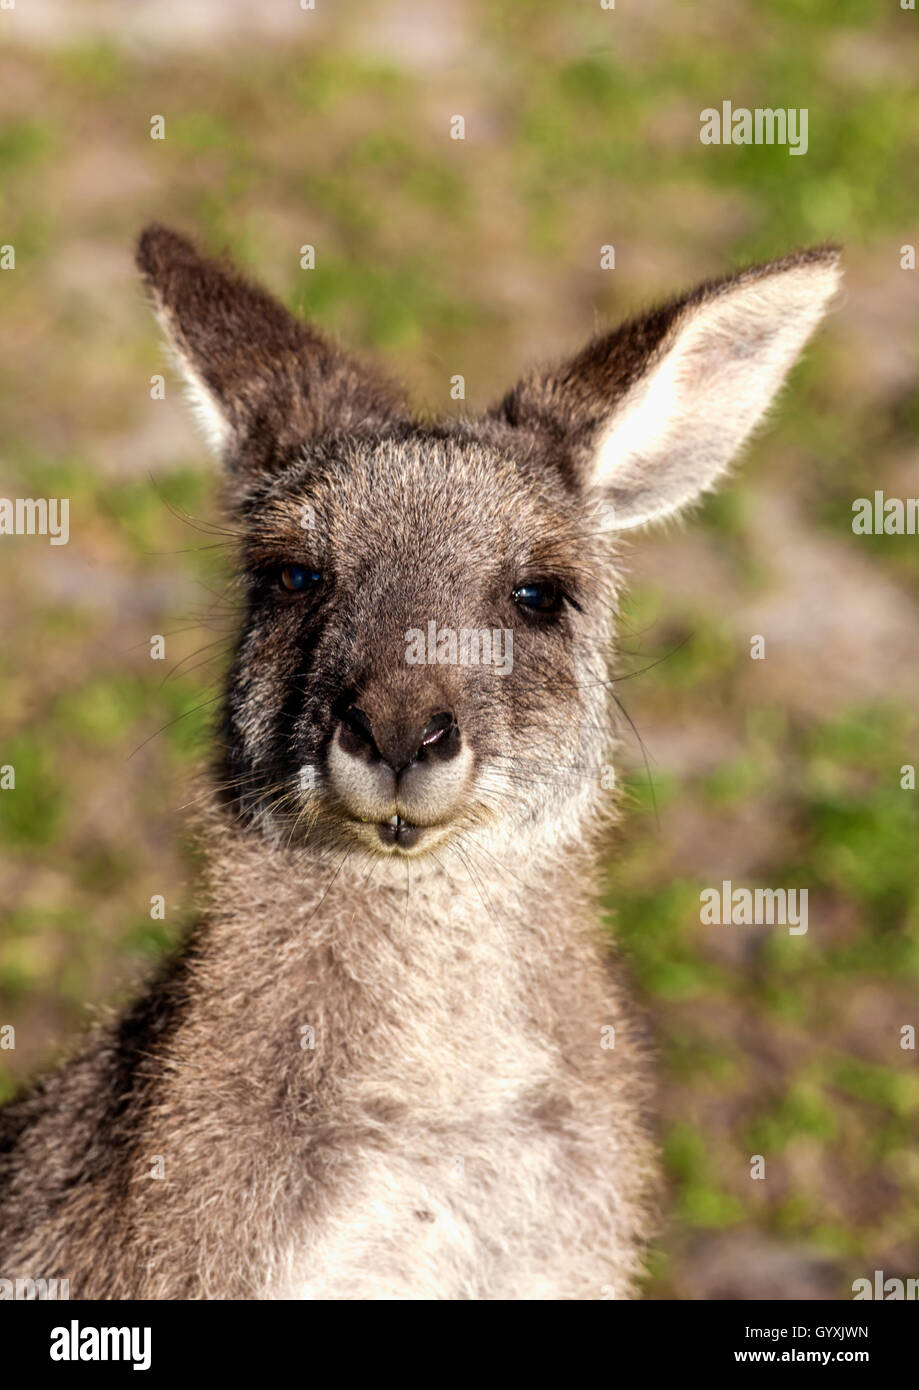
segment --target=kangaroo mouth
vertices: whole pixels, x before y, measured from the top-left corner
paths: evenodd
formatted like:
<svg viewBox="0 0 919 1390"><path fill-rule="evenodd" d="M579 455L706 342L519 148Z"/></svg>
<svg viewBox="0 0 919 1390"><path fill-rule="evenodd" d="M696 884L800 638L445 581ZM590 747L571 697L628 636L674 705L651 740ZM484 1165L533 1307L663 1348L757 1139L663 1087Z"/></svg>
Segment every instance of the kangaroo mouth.
<svg viewBox="0 0 919 1390"><path fill-rule="evenodd" d="M396 814L387 822L377 823L377 833L382 843L399 849L408 849L414 847L420 839L425 828L411 823L403 819L400 815Z"/></svg>
<svg viewBox="0 0 919 1390"><path fill-rule="evenodd" d="M450 834L450 821L444 820L418 822L407 819L398 812L385 819L364 818L346 814L343 821L357 836L364 847L388 857L398 857L403 854L414 858L423 857L426 851L441 842L445 834Z"/></svg>
<svg viewBox="0 0 919 1390"><path fill-rule="evenodd" d="M360 826L363 832L361 838L368 847L375 841L377 845L389 852L408 852L416 849L426 835L430 837L438 828L433 824L420 824L409 821L397 813L385 820L378 821L350 816L346 818L356 827Z"/></svg>

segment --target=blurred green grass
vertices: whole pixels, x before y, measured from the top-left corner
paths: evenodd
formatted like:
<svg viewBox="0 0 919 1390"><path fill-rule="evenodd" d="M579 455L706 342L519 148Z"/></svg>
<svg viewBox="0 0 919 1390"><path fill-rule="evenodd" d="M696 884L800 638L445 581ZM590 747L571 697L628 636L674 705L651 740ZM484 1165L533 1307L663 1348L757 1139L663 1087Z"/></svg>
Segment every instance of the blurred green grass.
<svg viewBox="0 0 919 1390"><path fill-rule="evenodd" d="M851 275L872 267L888 303L901 293L896 250L916 229L915 26L868 0L760 0L739 21L730 6L669 5L653 14L483 0L464 7L465 54L431 72L393 52L369 55L356 18L332 16L321 38L237 49L225 35L207 51L137 51L99 38L0 54L0 219L18 269L2 276L5 494L71 497L72 542L63 556L18 539L0 553L10 667L0 685L5 724L0 761L16 765L16 794L0 793L4 926L0 946L0 1009L17 1020L18 1052L0 1054L0 1098L83 1021L85 1002L121 997L150 959L166 951L192 910L193 854L178 833L189 775L205 755L233 598L204 452L182 431L171 373L165 403L149 400L149 376L166 369L130 266L130 245L147 219L172 221L252 267L294 308L407 377L424 407L450 411L449 376L465 373L470 407L487 403L539 351L551 355L603 322L730 266L824 239L844 241ZM898 1049L897 1026L913 1019L919 942L916 795L899 790L898 767L917 761L916 702L843 689L831 714L819 718L804 698L821 653L797 654L780 685L768 660L754 685L736 624L777 582L768 547L755 546L765 483L795 504L811 544L832 543L834 560L916 599L919 574L915 537L852 537L851 499L885 486L894 493L919 423L919 394L906 372L853 389L880 346L877 326L867 313L817 340L740 479L706 503L694 523L700 544L718 555L730 584L704 586L684 557L675 582L648 562L624 607L623 642L630 668L667 657L623 687L638 728L679 732L707 719L708 753L656 758L650 734L652 792L638 752L627 748L626 823L612 844L607 906L661 1049L662 1134L673 1216L654 1255L648 1291L663 1297L692 1288L692 1240L729 1229L769 1235L793 1248L816 1247L855 1272L895 1264L916 1234L916 1057ZM697 922L703 867L720 845L737 881L806 887L812 898L808 936L726 927L740 940L713 939ZM726 98L737 104L808 106L810 150L800 159L779 148L700 146L698 112ZM750 1182L749 1156L767 1153L768 1181ZM446 138L455 111L467 116L466 142ZM166 894L167 922L149 919L149 896ZM599 247L617 245L617 271L599 270ZM167 661L149 660L151 634L166 634ZM301 244L317 246L316 270L298 270ZM165 114L166 140L149 140L150 117ZM915 322L900 351L916 351Z"/></svg>

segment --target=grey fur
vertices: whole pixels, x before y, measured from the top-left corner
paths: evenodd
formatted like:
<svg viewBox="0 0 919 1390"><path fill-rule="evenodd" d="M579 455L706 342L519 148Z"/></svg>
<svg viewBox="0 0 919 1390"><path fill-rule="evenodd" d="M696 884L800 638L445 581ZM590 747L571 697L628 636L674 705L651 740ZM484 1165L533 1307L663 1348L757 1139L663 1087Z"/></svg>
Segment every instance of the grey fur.
<svg viewBox="0 0 919 1390"><path fill-rule="evenodd" d="M153 227L141 238L138 263L213 441L223 455L247 601L227 687L214 787L200 830L208 866L199 920L181 950L132 1008L93 1031L75 1055L0 1114L0 1274L68 1278L74 1298L593 1298L633 1296L653 1222L655 1164L642 1033L597 926L593 884L597 837L615 809L601 774L614 746L609 660L620 577L614 531L688 502L712 483L753 426L821 313L835 281L836 253L818 249L707 287L594 343L560 370L534 374L478 421L417 425L394 393L229 268L204 259L176 233ZM406 631L434 622L438 628L513 631L514 669L405 662ZM309 594L287 592L277 575L292 564L322 574ZM542 616L521 606L520 589L539 582L559 605ZM417 842L401 845L383 838L395 814L417 826ZM767 382L750 407L750 362Z"/></svg>

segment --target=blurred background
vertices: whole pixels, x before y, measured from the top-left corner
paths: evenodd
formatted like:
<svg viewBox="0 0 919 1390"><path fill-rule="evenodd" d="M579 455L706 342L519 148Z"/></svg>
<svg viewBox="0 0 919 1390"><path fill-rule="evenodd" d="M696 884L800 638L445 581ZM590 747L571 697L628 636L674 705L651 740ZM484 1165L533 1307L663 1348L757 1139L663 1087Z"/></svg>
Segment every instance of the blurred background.
<svg viewBox="0 0 919 1390"><path fill-rule="evenodd" d="M596 0L363 0L302 10L294 0L106 3L22 0L0 12L0 243L15 246L15 270L0 271L1 495L71 498L70 544L6 536L0 545L0 763L15 766L16 791L0 791L0 1024L15 1025L16 1050L0 1050L0 1099L60 1052L99 1009L123 998L191 917L195 863L184 833L190 774L205 757L229 619L211 473L132 270L132 241L156 217L238 257L290 305L406 379L422 409L451 413L450 376L464 375L469 411L491 402L531 363L575 348L589 332L706 277L825 238L844 243L846 290L735 479L686 527L653 531L631 542L632 591L624 615L621 696L640 738L626 731L627 818L609 845L607 905L659 1048L668 1212L646 1284L649 1297L850 1297L854 1277L919 1274L919 1069L899 1030L919 1023L919 792L900 789L901 766L919 763L919 536L853 536L851 502L862 495L919 496L919 272L901 268L901 246L919 243L919 17L892 0L622 1L608 11ZM721 883L809 889L809 931L699 925L699 891ZM809 148L701 145L700 112L727 99L736 106L808 108ZM750 1155L765 1155L766 1181L750 1180ZM166 661L150 660L151 635L166 636ZM766 636L766 660L750 660L751 635ZM315 270L300 270L301 245L316 246ZM166 399L151 399L151 376L166 373ZM154 893L166 896L166 920L149 918ZM465 141L448 138L455 114L465 117ZM615 246L615 270L600 269L602 246Z"/></svg>

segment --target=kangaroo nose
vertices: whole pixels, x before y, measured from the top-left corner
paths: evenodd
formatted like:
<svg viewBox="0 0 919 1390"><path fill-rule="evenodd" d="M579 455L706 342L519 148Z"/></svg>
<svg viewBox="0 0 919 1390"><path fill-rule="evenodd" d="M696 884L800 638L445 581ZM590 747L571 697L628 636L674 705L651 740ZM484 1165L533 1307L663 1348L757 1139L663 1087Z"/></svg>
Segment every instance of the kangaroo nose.
<svg viewBox="0 0 919 1390"><path fill-rule="evenodd" d="M474 768L474 752L461 734L452 709L428 710L444 697L432 691L427 709L394 694L377 704L365 698L364 709L344 698L336 709L337 726L326 753L331 809L343 811L350 820L375 825L383 844L407 851L436 826L446 823L461 802Z"/></svg>
<svg viewBox="0 0 919 1390"><path fill-rule="evenodd" d="M346 751L384 762L397 774L414 762L424 758L428 752L437 749L438 754L450 756L458 745L459 733L452 711L440 711L427 720L419 732L419 723L379 724L375 727L367 714L355 705L350 705L342 716L341 742Z"/></svg>

